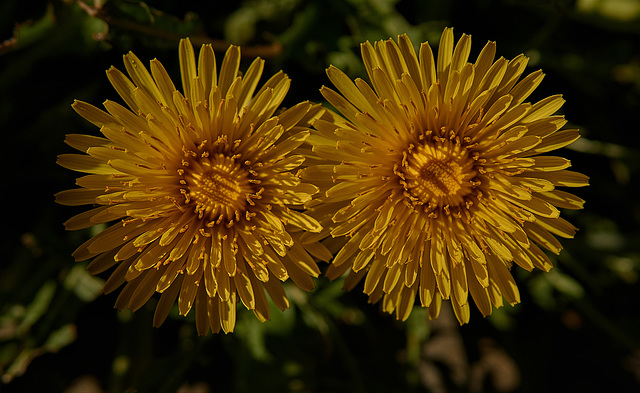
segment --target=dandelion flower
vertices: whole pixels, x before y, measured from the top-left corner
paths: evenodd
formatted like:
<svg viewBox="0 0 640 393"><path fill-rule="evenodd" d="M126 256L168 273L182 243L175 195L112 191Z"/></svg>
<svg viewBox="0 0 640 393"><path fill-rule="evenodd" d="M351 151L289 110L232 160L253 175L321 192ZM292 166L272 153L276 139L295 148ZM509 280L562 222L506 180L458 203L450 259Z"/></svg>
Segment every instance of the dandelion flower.
<svg viewBox="0 0 640 393"><path fill-rule="evenodd" d="M324 86L320 92L343 115L315 121L316 134L309 140L324 164L313 164L304 170L301 177L327 189L310 207L333 237L344 241L326 274L333 279L350 270L344 285L349 289L364 278L364 291L372 302L380 301L383 310L403 320L409 316L417 296L432 318L437 318L443 299L450 299L459 323L469 322L469 294L485 317L504 300L513 305L521 299L510 270L513 263L527 270L538 268L547 272L553 265L539 246L557 254L562 248L555 236L574 237L576 228L559 216L558 208L581 209L585 201L556 187L576 187L588 185L588 177L565 169L571 165L566 158L543 154L573 143L579 136L578 130L560 130L566 122L562 116L554 115L564 102L561 96L551 96L533 104L524 102L544 78L539 70L521 78L528 60L523 54L509 61L502 58L495 60L496 43L488 42L474 63L468 62L472 39L464 34L455 45L452 28L443 31L436 60L427 42L421 45L417 56L409 37L362 44L362 55L371 85L360 79L353 81L334 66L326 71L337 92Z"/></svg>
<svg viewBox="0 0 640 393"><path fill-rule="evenodd" d="M312 254L327 258L328 251L318 244L304 240L306 234L321 231L320 223L297 209L317 192L317 187L304 182L294 173L305 158L294 152L309 136L308 123L324 111L320 106L304 102L274 116L289 88L290 80L283 72L276 73L255 94L265 61L256 58L241 77L239 72L240 48L231 46L225 54L218 76L215 55L210 45L201 47L197 61L190 40L180 41L179 55L183 92L178 91L159 60L151 60L150 73L132 52L123 57L129 78L113 67L107 71L108 78L130 109L111 101L104 102L106 112L78 100L72 106L81 116L100 128L102 136L68 135L65 143L86 154L62 154L58 161L63 167L86 173L75 182L80 188L59 192L55 198L63 205L94 204L98 206L68 220L64 225L70 230L87 228L97 224L116 222L80 246L73 255L77 261L92 259L88 266L89 273L96 274L117 266L103 287L106 294L125 284L116 301L116 308L140 309L156 292L161 293L154 317L154 326L161 325L176 301L180 315L187 315L194 305L198 333L234 331L238 299L261 320L269 319L270 313L266 292L276 306L284 310L289 304L281 282L290 278L305 291L314 288L313 278L320 273Z"/></svg>

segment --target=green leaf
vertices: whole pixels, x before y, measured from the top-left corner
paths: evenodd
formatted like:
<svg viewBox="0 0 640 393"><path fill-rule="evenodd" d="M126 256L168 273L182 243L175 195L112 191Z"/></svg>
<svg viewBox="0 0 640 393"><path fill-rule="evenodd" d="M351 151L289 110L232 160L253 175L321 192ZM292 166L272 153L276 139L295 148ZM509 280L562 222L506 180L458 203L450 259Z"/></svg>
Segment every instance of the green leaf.
<svg viewBox="0 0 640 393"><path fill-rule="evenodd" d="M87 303L92 301L99 296L104 284L104 280L90 275L85 269L85 264L75 264L65 279L63 284L66 289L72 292L83 301Z"/></svg>
<svg viewBox="0 0 640 393"><path fill-rule="evenodd" d="M27 308L24 317L16 329L16 336L20 336L26 333L32 325L40 319L40 317L46 313L55 293L56 287L56 283L52 280L50 280L45 282L35 295L34 299Z"/></svg>

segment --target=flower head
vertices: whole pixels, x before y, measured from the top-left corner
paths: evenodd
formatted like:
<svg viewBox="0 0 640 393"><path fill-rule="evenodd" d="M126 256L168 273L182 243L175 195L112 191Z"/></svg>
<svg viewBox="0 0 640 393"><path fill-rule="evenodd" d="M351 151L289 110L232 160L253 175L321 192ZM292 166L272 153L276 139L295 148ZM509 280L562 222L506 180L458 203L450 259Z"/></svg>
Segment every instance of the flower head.
<svg viewBox="0 0 640 393"><path fill-rule="evenodd" d="M382 309L404 320L410 315L416 295L434 318L438 316L442 299L450 299L459 323L469 322L469 293L484 316L501 306L504 298L511 304L519 303L520 295L509 269L514 263L529 271L536 267L547 272L553 265L539 246L558 254L562 247L554 235L571 238L577 229L559 216L558 208L581 209L584 200L556 188L588 185L587 176L565 169L571 165L565 158L543 154L570 144L580 136L577 130L560 130L566 122L562 116L553 115L565 101L559 96L551 96L533 104L524 102L544 78L542 72L536 71L522 78L528 59L521 55L509 61L502 58L495 60L495 43L489 41L474 63L468 62L472 40L466 34L454 45L453 29L444 29L436 61L428 44L423 42L417 55L408 36L361 45L362 55L371 85L360 79L352 80L332 66L326 72L338 91L323 87L321 93L344 117L315 121L316 135L310 139L316 154L326 161L303 170L302 177L326 189L311 208L334 238L342 238L344 243L326 274L333 279L350 270L345 285L349 289L364 277L364 290L372 302L382 301Z"/></svg>
<svg viewBox="0 0 640 393"><path fill-rule="evenodd" d="M117 265L103 289L108 293L126 283L116 302L118 308L139 309L156 291L161 293L154 319L154 326L162 324L176 300L180 314L186 315L195 304L197 332L204 334L209 330L231 332L235 324L238 299L261 320L269 319L269 306L265 291L279 308L284 309L289 305L281 282L290 277L302 289L311 290L319 270L310 252L326 259L328 251L318 244L304 239L308 232L319 232L322 228L316 220L294 209L309 201L318 187L302 182L294 172L305 159L293 151L309 137L308 123L324 110L306 101L274 116L289 88L290 80L282 71L274 75L255 93L263 68L263 60L255 59L242 77L239 73L240 48L231 46L225 55L218 76L215 55L210 45L201 47L197 61L189 39L180 42L179 55L183 92L178 91L160 62L153 59L149 72L132 52L123 57L129 78L113 67L107 71L108 78L130 109L111 101L104 102L106 112L78 100L72 106L83 117L98 127L103 136L67 135L66 143L86 154L63 154L58 161L63 167L88 174L77 179L78 188L57 193L57 202L67 205L99 205L65 222L66 229L75 230L115 221L112 225L81 245L73 255L79 261L94 258L87 268L94 275Z"/></svg>

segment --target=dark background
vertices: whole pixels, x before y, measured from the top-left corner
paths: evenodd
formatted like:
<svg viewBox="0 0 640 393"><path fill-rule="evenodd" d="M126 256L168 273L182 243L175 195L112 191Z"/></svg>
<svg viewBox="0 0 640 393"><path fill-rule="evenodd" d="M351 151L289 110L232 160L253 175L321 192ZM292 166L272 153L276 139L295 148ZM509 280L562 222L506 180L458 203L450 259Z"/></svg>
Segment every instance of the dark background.
<svg viewBox="0 0 640 393"><path fill-rule="evenodd" d="M339 0L153 1L113 0L98 2L1 0L0 9L0 85L0 114L3 223L0 266L0 392L9 392L319 392L637 392L640 388L640 204L636 193L640 167L640 0L525 1L459 0ZM122 55L131 50L144 62L158 57L179 86L177 41L187 35L198 45L213 40L220 61L228 41L242 46L247 62L259 54L267 60L263 81L281 68L294 80L285 106L304 100L323 101L318 89L329 82L323 70L332 63L354 78L365 75L359 54L359 44L408 33L415 45L428 40L435 48L443 27L452 25L457 39L463 32L473 35L472 60L488 40L497 41L498 55L509 59L523 52L531 58L526 73L542 68L547 77L530 99L535 101L560 92L567 101L561 112L570 120L567 128L579 127L584 137L560 153L572 160L573 168L590 176L592 186L572 191L587 201L584 210L562 212L580 230L575 239L563 239L564 251L553 258L556 268L549 273L513 270L522 295L522 304L497 310L485 319L472 307L471 323L460 328L445 304L440 320L429 322L423 309L416 308L404 324L382 313L358 290L345 294L340 283L320 278L310 295L287 285L292 307L284 313L274 310L271 321L261 325L250 312L240 312L235 333L197 337L192 318L172 314L160 329L151 328L154 300L135 313L113 310L116 294L99 294L106 275L91 278L69 255L92 231L64 232L62 222L85 209L55 205L53 193L73 187L76 174L55 165L57 154L72 152L63 142L65 133L98 134L98 129L76 115L70 106L75 98L100 106L105 99L120 100L103 73L111 64L123 70Z"/></svg>

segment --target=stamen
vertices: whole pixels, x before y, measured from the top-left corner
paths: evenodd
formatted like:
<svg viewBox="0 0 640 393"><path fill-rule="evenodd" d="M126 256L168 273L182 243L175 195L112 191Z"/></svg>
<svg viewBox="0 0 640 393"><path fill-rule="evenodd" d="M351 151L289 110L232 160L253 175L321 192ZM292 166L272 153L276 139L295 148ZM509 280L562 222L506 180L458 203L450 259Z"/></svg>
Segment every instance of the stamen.
<svg viewBox="0 0 640 393"><path fill-rule="evenodd" d="M194 162L190 167L188 162L183 171L184 176L179 183L187 186L179 191L185 196L185 204L194 203L193 211L201 219L206 219L209 224L219 225L223 221L232 226L234 221L239 221L240 217L244 216L247 205L247 195L254 193L249 172L232 157L222 154L215 154L208 158L204 157Z"/></svg>
<svg viewBox="0 0 640 393"><path fill-rule="evenodd" d="M439 210L446 215L459 215L459 208L464 208L467 197L480 191L476 190L481 184L477 176L480 169L477 162L479 157L476 152L471 152L462 145L460 139L450 130L448 139L433 135L430 142L420 146L411 145L403 152L400 168L394 168L394 172L401 179L400 184L405 188L405 195L410 194L409 200L416 206L418 201L426 206L424 210L430 217L437 218ZM447 131L443 128L440 133L447 135Z"/></svg>

